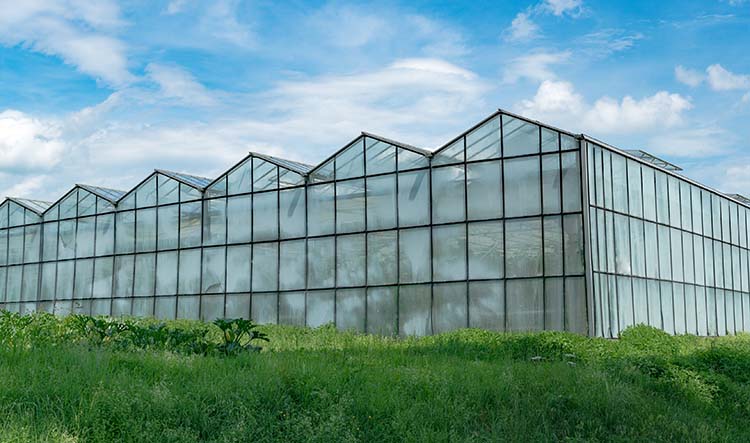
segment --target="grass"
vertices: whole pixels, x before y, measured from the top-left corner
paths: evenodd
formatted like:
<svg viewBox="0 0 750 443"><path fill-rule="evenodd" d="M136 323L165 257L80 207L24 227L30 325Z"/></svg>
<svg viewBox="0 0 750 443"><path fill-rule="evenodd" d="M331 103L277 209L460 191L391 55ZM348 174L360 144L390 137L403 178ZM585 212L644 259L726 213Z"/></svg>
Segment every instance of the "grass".
<svg viewBox="0 0 750 443"><path fill-rule="evenodd" d="M246 353L236 357L185 355L162 350L130 350L96 345L67 336L57 321L11 340L0 340L0 441L133 442L249 441L374 442L412 441L750 441L750 335L705 339L687 336L673 337L644 326L628 329L618 342L559 333L505 334L470 329L422 339L393 339L339 332L330 327L310 329L275 326L261 328L271 337L261 353ZM195 324L182 322L174 327L192 328Z"/></svg>

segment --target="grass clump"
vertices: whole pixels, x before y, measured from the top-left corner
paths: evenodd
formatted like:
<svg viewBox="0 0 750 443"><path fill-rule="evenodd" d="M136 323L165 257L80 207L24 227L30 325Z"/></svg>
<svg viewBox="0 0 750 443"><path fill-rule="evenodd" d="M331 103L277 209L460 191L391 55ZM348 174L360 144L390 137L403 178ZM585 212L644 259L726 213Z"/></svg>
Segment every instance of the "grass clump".
<svg viewBox="0 0 750 443"><path fill-rule="evenodd" d="M426 441L750 441L750 336L744 335L712 339L668 335L643 325L626 330L621 340L594 339L558 332L506 334L475 330L462 330L431 337L402 339L341 332L330 326L313 329L278 326L252 328L269 339L260 352L240 352L233 358L222 357L222 352L196 353L153 344L121 346L99 334L82 334L69 324L76 321L38 315L9 327L0 320L0 441L60 441L83 442L116 441L234 441L377 442ZM200 335L211 343L226 343L220 325L180 321L163 323L165 329ZM153 320L141 320L141 326L162 324Z"/></svg>

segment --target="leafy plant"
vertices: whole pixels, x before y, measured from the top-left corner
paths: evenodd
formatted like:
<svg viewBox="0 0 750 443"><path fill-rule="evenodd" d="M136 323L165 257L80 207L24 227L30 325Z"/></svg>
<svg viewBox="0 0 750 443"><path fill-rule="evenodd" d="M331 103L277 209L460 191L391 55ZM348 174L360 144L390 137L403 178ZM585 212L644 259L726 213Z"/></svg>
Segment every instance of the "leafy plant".
<svg viewBox="0 0 750 443"><path fill-rule="evenodd" d="M259 326L250 320L237 318L239 319L218 319L213 322L222 332L223 342L216 348L219 352L227 356L232 355L236 355L244 351L258 352L262 348L253 344L254 341L262 341L269 342L267 335L256 328Z"/></svg>

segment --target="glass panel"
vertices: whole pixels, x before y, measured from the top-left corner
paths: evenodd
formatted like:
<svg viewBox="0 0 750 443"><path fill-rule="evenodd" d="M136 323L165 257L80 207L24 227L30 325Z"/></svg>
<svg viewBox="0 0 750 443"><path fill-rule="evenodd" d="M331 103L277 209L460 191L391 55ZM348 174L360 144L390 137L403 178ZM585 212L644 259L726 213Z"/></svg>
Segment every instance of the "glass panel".
<svg viewBox="0 0 750 443"><path fill-rule="evenodd" d="M366 304L367 315L366 329L368 333L382 335L396 335L398 328L398 318L397 287L381 287L377 288L367 288L367 306Z"/></svg>
<svg viewBox="0 0 750 443"><path fill-rule="evenodd" d="M657 217L658 223L669 224L669 196L667 188L667 175L656 170L656 195Z"/></svg>
<svg viewBox="0 0 750 443"><path fill-rule="evenodd" d="M351 330L361 332L365 332L366 304L366 293L365 289L348 289L346 290L340 290L336 291L336 326L341 330Z"/></svg>
<svg viewBox="0 0 750 443"><path fill-rule="evenodd" d="M41 225L38 224L34 225L28 225L25 227L24 238L24 263L39 262L40 248L40 242L41 240L40 235ZM93 251L93 232L91 232L91 241L90 243L91 251L85 250L82 252L92 255Z"/></svg>
<svg viewBox="0 0 750 443"><path fill-rule="evenodd" d="M399 270L400 274L399 279L401 283L425 282L430 280L431 272L430 232L429 228L420 228L416 229L403 230L399 232Z"/></svg>
<svg viewBox="0 0 750 443"><path fill-rule="evenodd" d="M465 219L465 207L464 200L465 192L464 183L465 179L464 166L457 166L437 168L432 170L432 193L433 203L432 208L433 214L433 223L443 223L457 221L461 221Z"/></svg>
<svg viewBox="0 0 750 443"><path fill-rule="evenodd" d="M228 174L228 194L237 194L246 193L251 191L251 167L252 163L251 159L247 159L240 165Z"/></svg>
<svg viewBox="0 0 750 443"><path fill-rule="evenodd" d="M486 329L500 331L504 331L505 321L505 306L504 287L503 282L497 281L486 281L481 282L469 282L469 318L470 322L469 327Z"/></svg>
<svg viewBox="0 0 750 443"><path fill-rule="evenodd" d="M241 294L233 295L229 294L226 296L225 311L226 318L241 318L248 319L250 318L251 298L250 294Z"/></svg>
<svg viewBox="0 0 750 443"><path fill-rule="evenodd" d="M334 263L335 251L334 238L317 238L308 240L308 257L307 261L308 279L308 288L325 288L334 286Z"/></svg>
<svg viewBox="0 0 750 443"><path fill-rule="evenodd" d="M59 205L60 217L62 219L72 218L76 216L77 196L77 190L73 190ZM13 218L13 212L11 212L11 225L15 225Z"/></svg>
<svg viewBox="0 0 750 443"><path fill-rule="evenodd" d="M473 220L480 219L498 218L503 216L502 199L503 186L502 188L501 161L475 163L467 165L467 194L468 218Z"/></svg>
<svg viewBox="0 0 750 443"><path fill-rule="evenodd" d="M226 199L219 198L204 201L203 224L203 241L204 245L214 245L226 243Z"/></svg>
<svg viewBox="0 0 750 443"><path fill-rule="evenodd" d="M158 187L157 193L159 206L172 203L177 203L179 199L179 182L163 175L157 175Z"/></svg>
<svg viewBox="0 0 750 443"><path fill-rule="evenodd" d="M126 212L117 212L117 226L115 230L116 238L115 243L116 247L115 251L119 254L126 252L132 252L135 248L135 211L130 211ZM60 226L62 229L62 224Z"/></svg>
<svg viewBox="0 0 750 443"><path fill-rule="evenodd" d="M539 214L541 210L540 169L539 159L535 157L506 160L504 164L505 213L506 217L514 217Z"/></svg>
<svg viewBox="0 0 750 443"><path fill-rule="evenodd" d="M581 189L581 180L579 152L569 152L561 154L562 168L563 194L563 209L565 212L580 211L582 194Z"/></svg>
<svg viewBox="0 0 750 443"><path fill-rule="evenodd" d="M200 191L190 186L186 185L182 183L180 185L180 201L185 202L199 199L203 196Z"/></svg>
<svg viewBox="0 0 750 443"><path fill-rule="evenodd" d="M278 317L278 297L276 293L270 294L253 294L251 304L251 317L254 322L261 324L276 324Z"/></svg>
<svg viewBox="0 0 750 443"><path fill-rule="evenodd" d="M252 197L248 195L227 198L227 234L229 243L239 243L251 241L252 231Z"/></svg>
<svg viewBox="0 0 750 443"><path fill-rule="evenodd" d="M347 232L355 232L364 230L365 218L365 191L364 180L351 180L336 183L336 229L338 233Z"/></svg>
<svg viewBox="0 0 750 443"><path fill-rule="evenodd" d="M542 127L541 130L541 148L542 152L553 152L559 150L559 136L558 132Z"/></svg>
<svg viewBox="0 0 750 443"><path fill-rule="evenodd" d="M253 201L253 241L273 240L278 238L278 192L266 192L264 193L254 194Z"/></svg>
<svg viewBox="0 0 750 443"><path fill-rule="evenodd" d="M459 163L464 162L464 138L461 137L446 147L442 148L436 152L432 158L432 164L437 165Z"/></svg>
<svg viewBox="0 0 750 443"><path fill-rule="evenodd" d="M469 133L466 137L466 151L467 161L484 159L499 158L501 155L501 143L500 138L501 134L500 125L500 118L494 117L483 125Z"/></svg>
<svg viewBox="0 0 750 443"><path fill-rule="evenodd" d="M95 236L96 246L96 255L108 255L113 253L114 249L114 236L115 232L114 227L115 214L108 214L104 215L96 216L96 232Z"/></svg>
<svg viewBox="0 0 750 443"><path fill-rule="evenodd" d="M652 221L656 221L656 195L654 169L644 166L641 169L643 188L643 201L644 211L643 213L645 218Z"/></svg>
<svg viewBox="0 0 750 443"><path fill-rule="evenodd" d="M202 215L201 204L200 202L191 202L191 203L180 204L180 247L188 247L201 245L201 219Z"/></svg>
<svg viewBox="0 0 750 443"><path fill-rule="evenodd" d="M398 277L397 262L397 231L388 231L367 234L367 281L369 285L388 284L397 283Z"/></svg>
<svg viewBox="0 0 750 443"><path fill-rule="evenodd" d="M367 174L369 175L392 172L396 171L396 148L387 143L367 137L365 138L366 148L366 166Z"/></svg>
<svg viewBox="0 0 750 443"><path fill-rule="evenodd" d="M21 300L26 301L36 302L38 295L39 270L40 268L39 264L34 264L32 265L27 265L23 266L23 286ZM91 275L92 277L90 266L88 269L88 274L84 274L82 277L88 276L87 286L88 290L88 296L90 296L91 290ZM30 309L26 312L32 312L36 310L35 304L31 302Z"/></svg>
<svg viewBox="0 0 750 443"><path fill-rule="evenodd" d="M505 268L507 277L530 277L542 275L542 223L540 218L532 219L507 220L505 225L506 251L506 259Z"/></svg>
<svg viewBox="0 0 750 443"><path fill-rule="evenodd" d="M307 293L306 309L307 313L306 320L308 327L318 327L335 321L335 295L334 291L311 291Z"/></svg>
<svg viewBox="0 0 750 443"><path fill-rule="evenodd" d="M564 255L560 253L563 250L562 217L556 216L545 217L543 221L544 234L544 275L563 275L563 269Z"/></svg>
<svg viewBox="0 0 750 443"><path fill-rule="evenodd" d="M113 257L103 257L95 259L94 266L93 294L91 295L95 298L112 298L112 289L114 266L114 261Z"/></svg>
<svg viewBox="0 0 750 443"><path fill-rule="evenodd" d="M630 244L629 221L627 217L617 214L614 215L615 251L615 260L616 272L620 274L631 275Z"/></svg>
<svg viewBox="0 0 750 443"><path fill-rule="evenodd" d="M674 177L670 176L668 179L669 205L670 219L671 225L678 228L682 226L681 221L680 198L680 190L679 181Z"/></svg>
<svg viewBox="0 0 750 443"><path fill-rule="evenodd" d="M172 251L168 252L162 252L157 254L156 286L155 291L156 295L175 295L177 292L178 256L177 251Z"/></svg>
<svg viewBox="0 0 750 443"><path fill-rule="evenodd" d="M337 180L349 178L360 177L364 175L364 138L360 138L351 145L337 155L335 161L335 176Z"/></svg>
<svg viewBox="0 0 750 443"><path fill-rule="evenodd" d="M120 256L115 257L115 297L127 297L132 296L133 292L134 260L134 256L130 255ZM65 275L60 263L58 263L58 299L61 293L60 288L61 275ZM70 270L72 277L72 267Z"/></svg>
<svg viewBox="0 0 750 443"><path fill-rule="evenodd" d="M564 278L547 278L544 284L544 303L545 319L544 330L550 330L561 331L565 330L565 321L564 317L565 313L564 304L565 300L564 287Z"/></svg>
<svg viewBox="0 0 750 443"><path fill-rule="evenodd" d="M336 242L336 276L337 286L341 287L354 286L361 286L365 284L366 267L365 246L365 234L356 234L358 235L338 236Z"/></svg>
<svg viewBox="0 0 750 443"><path fill-rule="evenodd" d="M469 279L477 279L502 278L503 274L503 259L504 255L503 246L503 230L502 221L492 222L470 223L468 226L468 241Z"/></svg>
<svg viewBox="0 0 750 443"><path fill-rule="evenodd" d="M282 238L301 237L305 235L305 187L286 190L280 192L280 234Z"/></svg>
<svg viewBox="0 0 750 443"><path fill-rule="evenodd" d="M567 215L563 217L563 240L565 267L565 271L566 275L573 275L585 273L584 262L584 251L583 224L581 215L572 214L574 215Z"/></svg>
<svg viewBox="0 0 750 443"><path fill-rule="evenodd" d="M205 190L206 197L214 197L225 196L227 188L227 180L226 176L219 179Z"/></svg>
<svg viewBox="0 0 750 443"><path fill-rule="evenodd" d="M398 157L398 171L404 171L410 169L422 168L429 166L429 160L423 155L409 150L403 149L398 149L397 155Z"/></svg>
<svg viewBox="0 0 750 443"><path fill-rule="evenodd" d="M179 267L178 294L196 294L200 292L201 258L201 251L198 249L180 251L179 256Z"/></svg>
<svg viewBox="0 0 750 443"><path fill-rule="evenodd" d="M135 256L135 273L134 296L153 296L155 284L155 274L156 254L139 254Z"/></svg>
<svg viewBox="0 0 750 443"><path fill-rule="evenodd" d="M466 225L460 223L459 225L437 226L433 228L432 250L433 258L433 276L434 280L439 281L462 280L466 279Z"/></svg>
<svg viewBox="0 0 750 443"><path fill-rule="evenodd" d="M611 165L612 169L613 193L613 209L618 212L627 213L628 211L627 179L626 162L624 157L616 154L612 154L612 161Z"/></svg>
<svg viewBox="0 0 750 443"><path fill-rule="evenodd" d="M405 173L400 173L398 179L398 209L399 227L425 224L429 223L429 181L428 177L429 171L425 170L421 170Z"/></svg>
<svg viewBox="0 0 750 443"><path fill-rule="evenodd" d="M178 244L179 205L172 205L170 206L162 206L158 208L158 213L157 217L158 221L157 231L158 243L158 249L170 249L177 248Z"/></svg>
<svg viewBox="0 0 750 443"><path fill-rule="evenodd" d="M255 244L253 248L252 273L252 291L274 291L278 289L278 243L262 243L260 244Z"/></svg>
<svg viewBox="0 0 750 443"><path fill-rule="evenodd" d="M253 158L253 191L259 191L277 189L277 180L278 170L277 166L258 158Z"/></svg>
<svg viewBox="0 0 750 443"><path fill-rule="evenodd" d="M279 184L280 188L284 188L302 185L305 183L304 177L300 175L295 172L279 167Z"/></svg>
<svg viewBox="0 0 750 443"><path fill-rule="evenodd" d="M560 156L557 154L542 156L542 189L543 207L544 213L557 213L561 212L561 179Z"/></svg>
<svg viewBox="0 0 750 443"><path fill-rule="evenodd" d="M60 221L59 230L58 257L60 259L74 258L75 234L76 220L70 220ZM14 263L20 261L20 243L17 243L16 240L23 240L18 236L22 234L22 229L11 229L9 232L9 246L8 263Z"/></svg>
<svg viewBox="0 0 750 443"><path fill-rule="evenodd" d="M295 240L297 241L280 242L280 289L284 290L295 289L305 289L305 260L306 256L304 240Z"/></svg>
<svg viewBox="0 0 750 443"><path fill-rule="evenodd" d="M509 331L536 331L544 329L544 318L543 303L544 295L542 279L525 279L521 280L507 280L506 287L507 326Z"/></svg>
<svg viewBox="0 0 750 443"><path fill-rule="evenodd" d="M396 227L396 174L383 176L368 178L366 183L367 187L367 227L369 230L380 229L386 229Z"/></svg>
<svg viewBox="0 0 750 443"><path fill-rule="evenodd" d="M139 208L156 205L156 175L154 175L140 186L136 191L136 207Z"/></svg>
<svg viewBox="0 0 750 443"><path fill-rule="evenodd" d="M202 266L202 293L219 293L224 292L225 268L225 247L214 247L203 249Z"/></svg>
<svg viewBox="0 0 750 443"><path fill-rule="evenodd" d="M334 170L334 159L331 159L313 171L311 171L310 177L313 182L320 182L333 180Z"/></svg>
<svg viewBox="0 0 750 443"><path fill-rule="evenodd" d="M503 153L505 157L537 153L540 151L540 131L538 126L507 115L502 115L503 135Z"/></svg>
<svg viewBox="0 0 750 443"><path fill-rule="evenodd" d="M279 324L286 325L301 326L305 325L305 292L294 292L292 293L279 293Z"/></svg>
<svg viewBox="0 0 750 443"><path fill-rule="evenodd" d="M96 211L96 196L89 192L82 189L79 189L78 195L79 199L78 206L78 216L84 216L93 215Z"/></svg>
<svg viewBox="0 0 750 443"><path fill-rule="evenodd" d="M42 260L55 260L57 255L57 250L58 222L43 223L43 251ZM0 232L0 264L5 264L7 257L6 253L7 245L7 236L9 231L5 230ZM108 215L109 219L112 220L112 215Z"/></svg>
<svg viewBox="0 0 750 443"><path fill-rule="evenodd" d="M136 252L151 251L156 248L156 210L152 207L151 209L136 210Z"/></svg>
<svg viewBox="0 0 750 443"><path fill-rule="evenodd" d="M432 295L430 285L408 285L399 288L399 330L402 335L411 336L423 336L431 334L432 329L431 312Z"/></svg>
<svg viewBox="0 0 750 443"><path fill-rule="evenodd" d="M251 245L243 245L241 246L232 246L227 248L227 292L249 292L251 289Z"/></svg>
<svg viewBox="0 0 750 443"><path fill-rule="evenodd" d="M434 333L440 333L447 332L468 326L467 318L467 296L465 283L455 283L451 284L435 284L433 290L433 307L432 312Z"/></svg>
<svg viewBox="0 0 750 443"><path fill-rule="evenodd" d="M334 217L335 213L334 202L334 191L333 184L323 184L321 185L315 185L307 187L308 203L307 215L308 219L308 235L322 235L334 233Z"/></svg>

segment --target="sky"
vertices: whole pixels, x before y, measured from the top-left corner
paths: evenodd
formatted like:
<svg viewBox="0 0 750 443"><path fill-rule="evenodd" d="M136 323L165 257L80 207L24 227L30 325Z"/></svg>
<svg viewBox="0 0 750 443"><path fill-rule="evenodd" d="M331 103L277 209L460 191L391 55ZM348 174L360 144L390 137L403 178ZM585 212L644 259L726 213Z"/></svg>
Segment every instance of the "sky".
<svg viewBox="0 0 750 443"><path fill-rule="evenodd" d="M500 107L576 133L584 133L624 149L643 149L683 167L687 176L725 192L750 194L750 0L660 1L539 0L535 2L489 1L379 1L374 3L289 1L107 0L0 0L0 195L55 201L76 183L129 190L157 167L215 178L252 151L315 164L366 131L428 149L436 149Z"/></svg>

